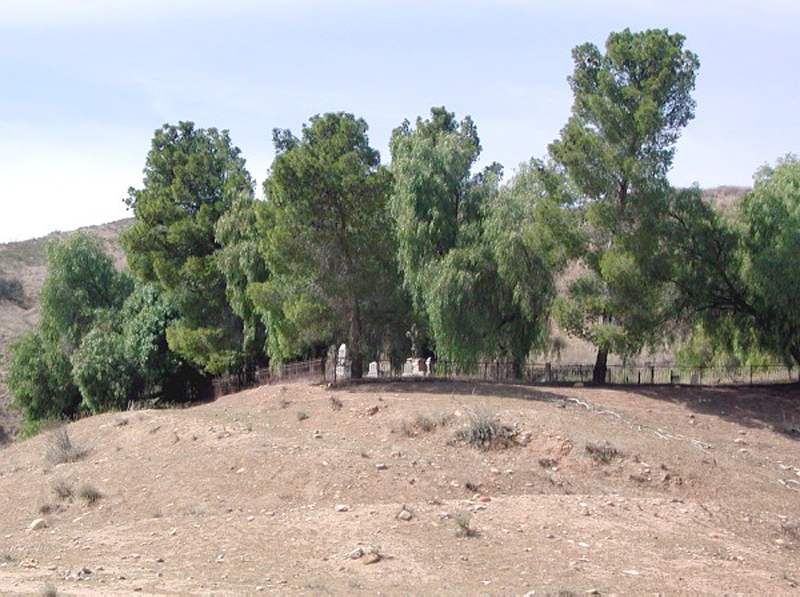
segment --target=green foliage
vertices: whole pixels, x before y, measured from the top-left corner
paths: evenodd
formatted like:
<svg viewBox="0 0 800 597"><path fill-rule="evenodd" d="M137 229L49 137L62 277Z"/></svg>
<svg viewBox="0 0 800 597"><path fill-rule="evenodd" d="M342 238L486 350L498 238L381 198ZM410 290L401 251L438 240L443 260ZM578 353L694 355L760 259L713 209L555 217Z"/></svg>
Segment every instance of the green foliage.
<svg viewBox="0 0 800 597"><path fill-rule="evenodd" d="M77 412L81 399L79 392L72 380L71 364L68 357L56 346L46 341L40 331L34 330L23 334L10 342L8 349L10 355L6 374L4 380L12 396L12 405L22 412L27 422L45 421L73 415Z"/></svg>
<svg viewBox="0 0 800 597"><path fill-rule="evenodd" d="M168 294L179 310L180 317L169 336L171 349L211 373L219 373L240 364L242 356L242 324L226 301L226 277L217 267L217 242L215 236L215 226L220 217L231 209L238 196L252 197L253 183L238 149L232 145L227 131L220 132L215 129L195 129L193 123L181 122L177 126L165 125L155 133L144 171L144 187L138 190L131 188L126 202L137 218L121 237L132 272L145 281L155 283Z"/></svg>
<svg viewBox="0 0 800 597"><path fill-rule="evenodd" d="M274 138L277 155L264 186L266 201L258 214L263 256L270 273L270 279L252 286L251 295L268 328L268 352L279 361L345 337L353 360L353 375L359 376L363 351L391 345L399 334L396 322L403 319L405 310L395 263L395 248L386 207L391 181L390 173L380 165L379 153L368 145L366 122L347 113L332 113L313 117L299 140L288 131L275 130Z"/></svg>
<svg viewBox="0 0 800 597"><path fill-rule="evenodd" d="M234 201L231 209L220 217L215 228L216 238L221 247L217 252L216 261L217 268L225 278L227 300L235 315L242 320L243 350L246 360L256 360L262 352L266 337L265 327L247 290L254 284L266 281L268 277L268 268L259 249L261 239L259 235L257 210L259 206L250 195L240 194Z"/></svg>
<svg viewBox="0 0 800 597"><path fill-rule="evenodd" d="M719 215L701 201L697 193L677 195L670 204L670 217L663 233L663 247L669 254L674 268L672 275L680 294L679 306L684 312L698 316L715 350L757 360L764 353L800 364L800 285L797 281L800 271L796 256L800 247L800 162L793 156L786 156L774 168L764 167L756 175L754 188L744 196L731 217Z"/></svg>
<svg viewBox="0 0 800 597"><path fill-rule="evenodd" d="M77 232L62 241L54 240L47 245L48 273L43 285L40 297L42 317L42 330L49 342L57 342L68 355L75 350L100 315L106 311L119 309L134 285L130 277L115 270L111 259L105 252L99 239L88 234Z"/></svg>
<svg viewBox="0 0 800 597"><path fill-rule="evenodd" d="M652 259L654 234L664 216L663 207L670 193L666 178L681 129L693 118L695 103L691 96L699 63L696 55L683 49L684 36L658 29L635 33L628 30L608 36L604 55L591 43L573 49L575 69L569 80L575 96L571 116L558 139L549 146L552 157L564 167L584 201L581 211L585 236L582 261L585 273L576 279L558 305L558 321L572 334L594 343L599 349L594 381L603 382L608 352L631 354L660 338L668 312L660 307L668 302L667 288L654 273L664 265Z"/></svg>
<svg viewBox="0 0 800 597"><path fill-rule="evenodd" d="M96 413L111 410L120 410L125 408L129 400L134 396L135 384L135 371L126 354L124 337L108 325L102 325L94 328L86 335L79 347L72 356L73 377L82 395L82 405L90 412Z"/></svg>
<svg viewBox="0 0 800 597"><path fill-rule="evenodd" d="M161 388L165 381L177 372L181 364L179 357L169 349L167 341L167 328L178 316L177 308L153 284L137 283L136 288L124 303L121 313L121 334L124 342L123 351L127 361L136 373L137 386L143 396L149 395Z"/></svg>
<svg viewBox="0 0 800 597"><path fill-rule="evenodd" d="M553 235L540 235L547 227L538 219L548 212L534 189L545 185L544 168L526 167L505 191L499 192L501 168L495 163L474 177L470 171L481 150L476 128L469 117L460 122L443 108L433 108L430 120L417 119L415 129L406 122L393 132L391 144L395 188L391 204L405 285L411 294L419 319L426 323L439 356L469 365L481 357L509 357L520 362L545 334L549 303L554 293L553 278L558 257L550 252Z"/></svg>

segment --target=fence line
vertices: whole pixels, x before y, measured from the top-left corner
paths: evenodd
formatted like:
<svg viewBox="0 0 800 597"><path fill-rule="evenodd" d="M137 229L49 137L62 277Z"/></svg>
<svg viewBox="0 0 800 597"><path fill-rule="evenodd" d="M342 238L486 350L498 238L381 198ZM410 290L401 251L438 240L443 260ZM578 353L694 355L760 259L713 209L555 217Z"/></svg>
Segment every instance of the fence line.
<svg viewBox="0 0 800 597"><path fill-rule="evenodd" d="M591 382L594 366L590 364L513 363L501 361L481 361L471 367L464 367L450 361L431 361L429 370L425 361L418 361L418 366L410 367L411 361L383 360L374 361L364 368L364 377L385 379L430 377L440 379L471 381L502 381L541 384ZM605 383L617 385L675 385L714 386L793 383L799 381L797 369L783 365L731 367L683 367L675 365L608 365ZM336 382L349 378L341 373L349 368L349 363L338 363L321 358L312 360L282 364L272 368L254 368L235 374L217 377L212 381L214 396L218 397L253 387L303 379L318 382Z"/></svg>

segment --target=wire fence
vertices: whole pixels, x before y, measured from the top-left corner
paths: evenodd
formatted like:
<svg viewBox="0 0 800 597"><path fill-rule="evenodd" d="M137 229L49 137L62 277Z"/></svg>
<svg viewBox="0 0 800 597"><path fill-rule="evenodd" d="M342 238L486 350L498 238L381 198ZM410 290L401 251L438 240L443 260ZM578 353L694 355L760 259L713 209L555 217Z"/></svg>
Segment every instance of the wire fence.
<svg viewBox="0 0 800 597"><path fill-rule="evenodd" d="M502 361L482 361L468 367L449 361L436 361L432 359L409 359L405 360L381 360L365 363L362 376L367 379L430 378L451 380L509 382L536 384L587 383L592 381L594 366L589 364L514 363ZM761 365L730 367L686 367L663 364L659 365L608 365L605 382L614 385L667 385L724 386L791 383L800 381L797 369L783 365ZM351 362L321 358L312 360L281 364L271 368L261 367L215 378L212 383L214 396L218 397L253 387L289 381L304 380L312 382L342 382L351 378Z"/></svg>

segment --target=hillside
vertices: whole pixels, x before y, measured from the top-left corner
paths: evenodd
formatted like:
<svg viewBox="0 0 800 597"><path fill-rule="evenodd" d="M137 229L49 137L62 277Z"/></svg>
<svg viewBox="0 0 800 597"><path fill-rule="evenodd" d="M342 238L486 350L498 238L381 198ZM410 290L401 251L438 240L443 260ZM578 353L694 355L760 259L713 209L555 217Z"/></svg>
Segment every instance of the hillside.
<svg viewBox="0 0 800 597"><path fill-rule="evenodd" d="M777 389L601 389L407 381L332 388L299 383L258 388L185 410L108 413L68 425L68 434L86 456L74 463L53 464L45 459L51 437L46 434L7 447L0 464L0 592L6 595L34 594L47 587L63 595L184 594L358 594L527 595L639 594L795 594L800 577L800 458L787 421L800 421L800 391L796 386ZM510 446L484 452L457 439L474 413L509 427ZM43 528L27 530L38 517Z"/></svg>
<svg viewBox="0 0 800 597"><path fill-rule="evenodd" d="M4 276L21 282L25 296L25 305L21 306L10 301L0 300L0 446L7 440L15 436L20 426L19 416L8 408L9 397L5 386L2 381L6 356L6 347L10 339L35 326L39 319L38 296L47 273L45 248L48 241L66 236L70 232L55 232L47 236L25 241L0 244L0 271ZM132 222L132 218L80 229L100 237L107 251L112 255L118 267L122 267L124 263L124 254L118 242L119 233Z"/></svg>

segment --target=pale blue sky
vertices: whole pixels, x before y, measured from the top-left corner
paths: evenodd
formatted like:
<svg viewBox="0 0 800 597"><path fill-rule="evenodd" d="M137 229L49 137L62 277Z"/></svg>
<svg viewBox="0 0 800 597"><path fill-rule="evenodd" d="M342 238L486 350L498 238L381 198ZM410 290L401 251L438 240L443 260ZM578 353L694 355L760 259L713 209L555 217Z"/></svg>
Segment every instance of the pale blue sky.
<svg viewBox="0 0 800 597"><path fill-rule="evenodd" d="M481 160L502 162L508 178L520 162L544 155L568 117L572 98L566 78L572 72L571 48L588 40L601 47L610 31L664 28L686 35L686 47L699 55L701 66L696 90L697 112L679 142L671 180L676 185L749 185L756 168L789 152L800 153L800 3L793 0L573 0L351 1L279 0L0 0L0 243L127 217L122 201L129 186L141 186L142 170L153 132L163 124L192 119L198 127L228 129L260 187L272 159L271 130L276 126L298 132L312 114L345 110L368 121L371 141L387 163L391 129L440 105L476 121L484 151Z"/></svg>

